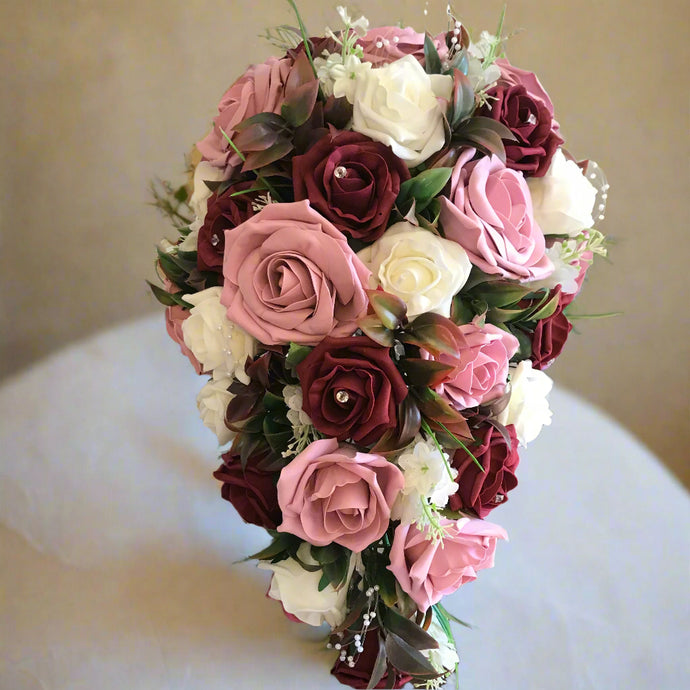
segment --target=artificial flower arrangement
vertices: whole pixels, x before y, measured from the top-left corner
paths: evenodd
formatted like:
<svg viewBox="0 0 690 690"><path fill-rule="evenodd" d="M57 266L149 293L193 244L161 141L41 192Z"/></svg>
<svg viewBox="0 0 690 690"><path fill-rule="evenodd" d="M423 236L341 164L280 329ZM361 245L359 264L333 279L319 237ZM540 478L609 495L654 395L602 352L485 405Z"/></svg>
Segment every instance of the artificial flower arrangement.
<svg viewBox="0 0 690 690"><path fill-rule="evenodd" d="M366 18L354 20L339 6L344 29L310 37L295 8L300 28L281 27L266 34L284 53L250 67L223 95L211 131L195 146L188 185L155 190L157 204L173 219L179 236L159 246L156 267L165 287L150 286L166 310L167 330L206 382L197 400L203 422L216 433L223 450L217 477L223 494L246 522L266 528L272 542L253 557L272 574L269 593L295 621L331 627L327 646L338 651L332 674L352 687L441 687L458 664L448 612L440 601L492 565L497 542L507 537L505 529L486 519L517 485L518 447L532 441L552 416L546 398L552 384L544 370L558 357L572 327L567 314L595 254L605 254L603 234L593 228L593 214L601 219L608 187L596 163L579 163L565 150L551 100L535 75L510 64L503 56L502 30L473 39L449 11L449 30L434 37L405 27L369 28Z"/></svg>

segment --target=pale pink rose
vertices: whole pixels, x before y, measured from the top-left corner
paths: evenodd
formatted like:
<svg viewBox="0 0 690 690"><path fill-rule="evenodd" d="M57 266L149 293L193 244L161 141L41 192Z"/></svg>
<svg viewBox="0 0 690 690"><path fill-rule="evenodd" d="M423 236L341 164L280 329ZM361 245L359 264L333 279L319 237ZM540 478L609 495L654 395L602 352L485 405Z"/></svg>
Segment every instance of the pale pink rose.
<svg viewBox="0 0 690 690"><path fill-rule="evenodd" d="M223 273L225 279L220 302L226 306L228 318L264 344L271 345L293 342L315 346L326 336L350 336L357 329L357 320L366 313L368 299L364 290L371 273L348 245L344 235L305 201L267 205L258 213L236 227L225 231L225 247Z"/></svg>
<svg viewBox="0 0 690 690"><path fill-rule="evenodd" d="M321 439L312 443L282 470L277 484L278 500L283 516L283 522L276 530L293 534L317 546L325 546L331 543L337 543L355 552L359 552L382 537L389 525L391 507L404 485L404 476L396 466L379 455L358 452L351 446L339 445L337 439Z"/></svg>
<svg viewBox="0 0 690 690"><path fill-rule="evenodd" d="M416 32L412 27L383 26L372 28L361 38L357 42L363 49L363 62L370 62L375 66L379 66L393 62L409 54L413 55L422 63L424 58L424 46L425 34Z"/></svg>
<svg viewBox="0 0 690 690"><path fill-rule="evenodd" d="M196 146L204 158L216 167L228 169L228 178L232 169L240 164L240 159L228 142L221 129L232 139L236 126L247 118L262 112L280 113L284 98L285 83L293 63L291 58L280 58L270 57L266 62L250 66L247 70L224 94L218 106L219 115L214 118L213 128Z"/></svg>
<svg viewBox="0 0 690 690"><path fill-rule="evenodd" d="M509 367L509 361L519 348L519 342L515 336L491 324L480 326L474 323L457 326L458 334L456 338L456 355L442 353L433 359L455 367L436 388L437 392L445 397L452 406L459 410L475 406L499 397L504 394ZM427 353L423 352L424 357L431 358Z"/></svg>
<svg viewBox="0 0 690 690"><path fill-rule="evenodd" d="M178 305L166 307L165 317L167 333L180 347L181 352L187 357L193 366L197 374L203 374L203 367L189 348L185 344L183 336L182 324L190 316L190 311L182 308Z"/></svg>
<svg viewBox="0 0 690 690"><path fill-rule="evenodd" d="M453 593L462 585L476 579L478 570L493 567L497 539L508 539L503 527L478 519L463 518L457 521L441 519L441 523L445 530L444 538L440 541L431 540L413 524L401 524L396 528L390 554L391 563L388 567L393 573L401 587L413 600L423 613L444 596Z"/></svg>
<svg viewBox="0 0 690 690"><path fill-rule="evenodd" d="M484 157L472 162L475 150L471 148L463 152L455 165L451 178L450 198L441 197L441 212L440 219L446 238L456 241L465 249L472 263L487 274L498 274L506 278L521 280L539 280L553 272L553 265L545 253L545 238L534 219L530 192L524 177L520 172L507 168L496 156Z"/></svg>

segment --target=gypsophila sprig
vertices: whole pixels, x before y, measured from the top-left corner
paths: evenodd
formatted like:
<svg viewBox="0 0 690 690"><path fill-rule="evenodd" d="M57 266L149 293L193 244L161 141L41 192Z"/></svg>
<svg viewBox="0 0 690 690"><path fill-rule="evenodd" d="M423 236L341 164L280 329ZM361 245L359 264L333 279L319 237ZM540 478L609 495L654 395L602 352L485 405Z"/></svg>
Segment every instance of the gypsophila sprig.
<svg viewBox="0 0 690 690"><path fill-rule="evenodd" d="M268 593L293 620L330 629L327 648L336 652L332 674L351 687L442 688L452 674L462 674L450 621L461 624L440 602L493 564L507 531L486 519L517 485L518 447L533 442L552 416L547 397L553 383L543 370L559 357L571 329L571 309L593 260L607 253L606 237L592 226L602 221L609 189L603 170L592 161L578 163L568 151L549 96L537 77L505 59L504 9L494 34L483 31L473 38L449 6L447 29L436 34L400 25L372 26L338 5L341 28L311 34L292 0L297 25L268 28L263 36L280 52L237 75L221 100L209 132L196 144L184 184L155 183L152 202L169 218L175 235L157 246L155 298L166 307L166 330L204 382L196 400L201 420L217 436L223 464L214 473L223 495L245 522L265 528L272 542L252 557L271 577Z"/></svg>

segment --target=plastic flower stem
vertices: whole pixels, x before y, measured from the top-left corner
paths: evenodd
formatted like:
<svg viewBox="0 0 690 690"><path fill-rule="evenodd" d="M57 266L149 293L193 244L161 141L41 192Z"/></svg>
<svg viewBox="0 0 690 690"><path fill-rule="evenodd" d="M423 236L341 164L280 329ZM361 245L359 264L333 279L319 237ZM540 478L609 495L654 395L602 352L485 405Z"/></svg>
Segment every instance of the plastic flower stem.
<svg viewBox="0 0 690 690"><path fill-rule="evenodd" d="M483 473L485 470L480 462L461 440L457 437L440 422L437 422L442 429L451 436L472 459L476 465L480 468Z"/></svg>
<svg viewBox="0 0 690 690"><path fill-rule="evenodd" d="M426 420L422 420L422 427L427 434L431 437L439 452L443 461L450 479L454 481L450 466L447 459L446 454L437 439L435 435L429 426Z"/></svg>
<svg viewBox="0 0 690 690"><path fill-rule="evenodd" d="M281 201L280 197L273 186L269 183L265 177L259 173L256 173L259 181L264 184L277 203ZM231 147L244 163L246 158L223 129L221 126L219 129Z"/></svg>
<svg viewBox="0 0 690 690"><path fill-rule="evenodd" d="M287 0L293 10L296 16L302 36L305 52L312 68L315 77L318 77L309 46L308 33L302 19L294 0Z"/></svg>

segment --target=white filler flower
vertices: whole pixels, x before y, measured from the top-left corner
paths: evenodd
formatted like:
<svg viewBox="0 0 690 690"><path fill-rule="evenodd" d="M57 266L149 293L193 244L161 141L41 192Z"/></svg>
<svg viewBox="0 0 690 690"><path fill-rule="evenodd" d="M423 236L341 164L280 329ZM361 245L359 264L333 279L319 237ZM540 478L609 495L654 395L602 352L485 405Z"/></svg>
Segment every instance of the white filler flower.
<svg viewBox="0 0 690 690"><path fill-rule="evenodd" d="M398 457L396 462L404 474L405 484L394 505L392 513L393 519L398 519L407 524L414 523L425 524L429 519L425 511L424 504L440 509L446 506L450 496L457 492L459 486L453 481L457 475L457 470L448 465L449 457L447 453L441 453L433 442L425 440L418 435L413 446Z"/></svg>

